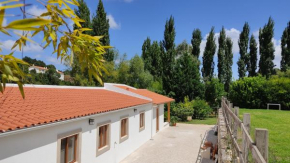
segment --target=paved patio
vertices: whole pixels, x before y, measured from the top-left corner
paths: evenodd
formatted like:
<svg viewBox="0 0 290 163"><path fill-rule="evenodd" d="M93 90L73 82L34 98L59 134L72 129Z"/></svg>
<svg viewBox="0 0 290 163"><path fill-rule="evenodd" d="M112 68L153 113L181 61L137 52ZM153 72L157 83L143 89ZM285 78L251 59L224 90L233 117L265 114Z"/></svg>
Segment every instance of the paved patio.
<svg viewBox="0 0 290 163"><path fill-rule="evenodd" d="M202 125L180 124L175 127L169 127L160 132L153 137L153 140L150 140L143 145L138 149L122 161L120 163L195 163L198 153L201 141L201 134L203 137L206 131L213 127L212 125Z"/></svg>

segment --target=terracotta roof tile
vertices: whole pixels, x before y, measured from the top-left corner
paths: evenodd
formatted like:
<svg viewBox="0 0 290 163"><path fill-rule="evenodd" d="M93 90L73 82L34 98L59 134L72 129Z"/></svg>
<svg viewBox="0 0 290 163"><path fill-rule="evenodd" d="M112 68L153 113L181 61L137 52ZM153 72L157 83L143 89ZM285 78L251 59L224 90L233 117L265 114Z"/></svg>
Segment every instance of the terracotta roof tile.
<svg viewBox="0 0 290 163"><path fill-rule="evenodd" d="M115 86L126 90L140 95L143 96L147 97L152 99L154 104L161 104L174 101L174 99L158 94L153 92L146 89L138 89L127 86L121 85L113 85Z"/></svg>
<svg viewBox="0 0 290 163"><path fill-rule="evenodd" d="M0 133L30 126L49 123L62 120L66 120L79 117L111 111L134 106L150 103L150 101L103 89L98 89L54 88L40 88L24 87L25 95L25 99L22 98L17 87L7 87L3 95L0 92Z"/></svg>

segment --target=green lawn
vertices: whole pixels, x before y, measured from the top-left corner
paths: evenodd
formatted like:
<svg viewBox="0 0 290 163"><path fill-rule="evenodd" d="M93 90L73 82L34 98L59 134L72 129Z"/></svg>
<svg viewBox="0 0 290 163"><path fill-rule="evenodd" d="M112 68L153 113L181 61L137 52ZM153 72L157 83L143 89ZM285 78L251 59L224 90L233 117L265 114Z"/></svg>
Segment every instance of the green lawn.
<svg viewBox="0 0 290 163"><path fill-rule="evenodd" d="M289 163L290 161L290 111L269 110L251 109L240 109L240 119L242 119L243 115L243 113L250 113L251 115L251 135L253 139L254 137L254 129L257 128L264 128L268 129L269 133L269 163L273 163L277 162L282 163Z"/></svg>
<svg viewBox="0 0 290 163"><path fill-rule="evenodd" d="M199 124L212 125L216 125L217 123L217 117L212 116L208 118L207 118L204 120L192 119L194 120L186 122L182 122L180 123L195 124Z"/></svg>

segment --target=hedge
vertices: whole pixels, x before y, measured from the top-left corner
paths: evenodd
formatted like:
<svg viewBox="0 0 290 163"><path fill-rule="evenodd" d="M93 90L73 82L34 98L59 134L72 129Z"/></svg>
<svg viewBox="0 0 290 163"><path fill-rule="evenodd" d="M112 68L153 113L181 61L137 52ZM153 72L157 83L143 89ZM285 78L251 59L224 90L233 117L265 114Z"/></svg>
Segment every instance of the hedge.
<svg viewBox="0 0 290 163"><path fill-rule="evenodd" d="M283 78L271 78L267 80L266 78L259 76L257 77L246 77L236 81L232 83L229 94L229 98L235 106L246 108L259 108L263 109L267 108L267 103L276 103L281 104L281 108L284 110L290 110L290 79L282 77Z"/></svg>

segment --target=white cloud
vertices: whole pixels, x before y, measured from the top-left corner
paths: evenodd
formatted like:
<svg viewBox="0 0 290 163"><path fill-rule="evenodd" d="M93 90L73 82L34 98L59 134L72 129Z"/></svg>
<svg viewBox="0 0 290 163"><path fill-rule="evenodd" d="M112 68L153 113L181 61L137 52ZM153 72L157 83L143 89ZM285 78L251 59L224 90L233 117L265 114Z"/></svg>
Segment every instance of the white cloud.
<svg viewBox="0 0 290 163"><path fill-rule="evenodd" d="M274 64L277 65L274 67L279 68L280 68L281 54L281 40L272 39L273 44L274 44L275 51L274 55L275 54Z"/></svg>
<svg viewBox="0 0 290 163"><path fill-rule="evenodd" d="M43 13L48 11L44 8L40 8L36 5L33 5L31 8L30 6L26 12L32 15L37 16L39 16Z"/></svg>
<svg viewBox="0 0 290 163"><path fill-rule="evenodd" d="M233 52L234 54L239 53L239 48L238 43L240 32L240 31L234 28L230 28L232 29L225 29L227 37L230 37L232 39L233 45ZM206 34L206 35L203 39L200 46L201 51L200 55L202 56L204 51L204 49L206 45L206 40L209 34ZM218 48L218 42L219 32L217 33L215 33L215 42L217 46L216 52L217 54Z"/></svg>
<svg viewBox="0 0 290 163"><path fill-rule="evenodd" d="M24 46L23 51L26 52L41 52L43 51L42 47L41 47L38 45L33 44L29 43L28 42L26 46ZM10 50L11 50L12 46L14 45L15 41L11 40L5 40L7 41L3 41L2 44L3 49ZM17 47L13 50L17 50L15 51L20 52L18 47Z"/></svg>
<svg viewBox="0 0 290 163"><path fill-rule="evenodd" d="M115 29L120 29L121 28L121 24L119 22L119 24L115 21L114 17L110 14L108 16L107 14L107 19L109 19L109 22L110 28Z"/></svg>
<svg viewBox="0 0 290 163"><path fill-rule="evenodd" d="M50 62L54 64L55 65L61 65L62 64L59 58L58 60L56 57L49 56L45 56L45 59Z"/></svg>

